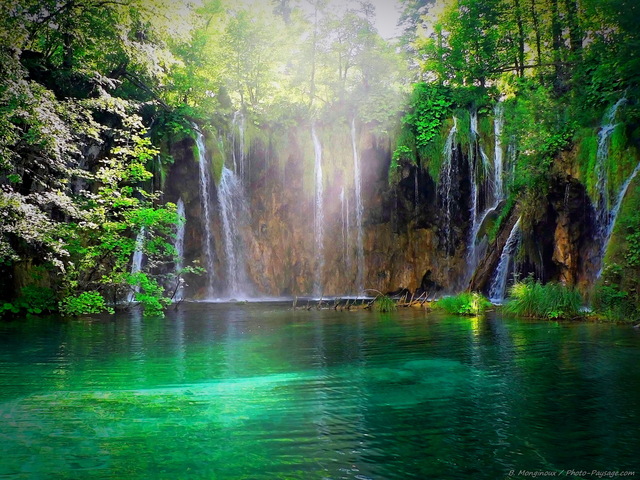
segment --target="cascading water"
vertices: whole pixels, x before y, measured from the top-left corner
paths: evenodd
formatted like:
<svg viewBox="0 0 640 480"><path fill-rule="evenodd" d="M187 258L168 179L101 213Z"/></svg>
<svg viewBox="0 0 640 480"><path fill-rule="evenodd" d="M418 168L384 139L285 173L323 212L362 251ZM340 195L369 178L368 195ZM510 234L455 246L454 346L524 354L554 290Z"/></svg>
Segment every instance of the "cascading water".
<svg viewBox="0 0 640 480"><path fill-rule="evenodd" d="M597 176L596 186L598 195L596 202L596 222L597 234L600 245L598 259L598 270L596 278L600 277L603 267L603 260L615 223L622 201L631 182L635 177L640 169L639 163L622 185L617 193L612 208L611 204L608 181L607 165L609 154L609 144L611 135L618 125L615 121L618 109L627 101L626 97L621 97L607 112L603 120L603 125L598 134L598 143L595 172Z"/></svg>
<svg viewBox="0 0 640 480"><path fill-rule="evenodd" d="M363 219L364 208L363 207L361 178L360 161L358 153L356 136L355 117L351 125L351 134L353 154L354 182L355 190L356 211L357 245L356 243L357 266L356 281L355 285L357 294L363 293L364 289L364 271L365 267L364 252L364 242Z"/></svg>
<svg viewBox="0 0 640 480"><path fill-rule="evenodd" d="M174 246L176 253L176 260L174 270L176 277L176 283L174 299L177 300L181 300L184 298L184 294L181 276L181 272L184 266L184 242L186 225L185 208L182 198L180 198L177 203L177 213L180 219L176 226L176 236Z"/></svg>
<svg viewBox="0 0 640 480"><path fill-rule="evenodd" d="M199 177L199 192L203 215L204 246L205 258L206 291L205 298L209 299L213 298L213 285L212 281L214 273L214 252L213 237L211 231L211 218L210 207L211 203L210 190L210 163L206 154L206 149L204 136L196 124L192 124L196 133L196 143L198 151Z"/></svg>
<svg viewBox="0 0 640 480"><path fill-rule="evenodd" d="M246 121L242 111L236 111L233 116L232 121L232 158L235 172L239 175L243 182L244 180L245 182L247 171L245 152L245 139Z"/></svg>
<svg viewBox="0 0 640 480"><path fill-rule="evenodd" d="M503 159L502 136L504 125L504 105L499 101L494 108L494 181L494 203L496 204L504 197L503 178Z"/></svg>
<svg viewBox="0 0 640 480"><path fill-rule="evenodd" d="M620 208L625 195L630 184L640 171L640 163L639 163L623 184L620 189L613 207L609 213L607 221L606 228L603 232L601 242L601 246L599 254L599 259L600 264L596 279L599 278L602 273L604 256L611 237Z"/></svg>
<svg viewBox="0 0 640 480"><path fill-rule="evenodd" d="M487 206L482 213L478 214L477 210L478 196L477 173L470 159L470 179L472 186L472 199L473 205L471 209L471 213L472 225L467 254L468 264L467 276L470 279L478 263L478 253L477 249L478 235L481 227L489 214L496 210L504 195L503 188L503 163L502 134L504 123L504 111L503 104L499 102L495 105L494 126L494 138L493 185L493 200L492 204ZM472 110L471 117L471 127L472 141L477 142L479 138L477 128L477 114ZM480 144L479 146L484 168L488 162Z"/></svg>
<svg viewBox="0 0 640 480"><path fill-rule="evenodd" d="M313 294L319 297L322 293L322 275L324 268L324 206L322 162L322 148L314 127L312 126L311 132L314 149L315 158L314 167L315 191L314 231L315 243L315 255L316 263L313 288Z"/></svg>
<svg viewBox="0 0 640 480"><path fill-rule="evenodd" d="M445 244L447 255L451 248L451 244L452 202L452 192L453 174L454 166L453 157L456 147L457 119L454 115L454 124L451 129L446 140L443 152L444 160L440 176L440 194L443 199L443 205L445 212Z"/></svg>
<svg viewBox="0 0 640 480"><path fill-rule="evenodd" d="M136 237L135 248L132 259L131 271L131 275L134 275L142 271L143 257L143 249L145 234L145 229L143 226L138 233ZM135 285L132 291L130 291L127 297L127 301L131 303L131 302L135 301L135 294L140 291L139 285Z"/></svg>
<svg viewBox="0 0 640 480"><path fill-rule="evenodd" d="M248 209L241 180L231 169L223 166L220 182L217 189L218 200L223 230L223 239L226 267L225 279L227 284L227 294L236 299L247 297L247 291L246 256L244 250L244 243L241 232L241 227L247 223L247 215Z"/></svg>
<svg viewBox="0 0 640 480"><path fill-rule="evenodd" d="M471 233L468 248L468 256L475 262L475 238L477 234L478 226L478 203L479 197L477 173L477 168L476 147L478 144L478 126L477 112L475 109L470 112L470 136L471 140L470 153L468 160L469 168L469 177L471 192L471 205L470 209L471 229Z"/></svg>
<svg viewBox="0 0 640 480"><path fill-rule="evenodd" d="M505 297L509 271L512 270L513 257L518 243L520 239L520 218L518 218L511 231L503 249L500 259L490 286L489 295L491 302L498 304L502 303Z"/></svg>
<svg viewBox="0 0 640 480"><path fill-rule="evenodd" d="M347 272L351 271L352 263L351 259L350 236L350 230L351 226L350 223L349 198L343 186L340 193L342 226L342 240L343 260L344 260Z"/></svg>
<svg viewBox="0 0 640 480"><path fill-rule="evenodd" d="M482 161L482 167L486 172L489 168L489 159L479 141L480 137L478 127L478 119L477 112L475 109L470 112L470 129L472 145L476 145Z"/></svg>
<svg viewBox="0 0 640 480"><path fill-rule="evenodd" d="M598 212L597 212L600 225L603 229L608 222L610 199L608 188L607 162L609 154L609 139L618 124L614 123L617 112L620 106L626 102L626 97L622 97L606 113L603 121L603 125L598 134L598 144L595 171L597 178L597 188L599 197L596 201Z"/></svg>

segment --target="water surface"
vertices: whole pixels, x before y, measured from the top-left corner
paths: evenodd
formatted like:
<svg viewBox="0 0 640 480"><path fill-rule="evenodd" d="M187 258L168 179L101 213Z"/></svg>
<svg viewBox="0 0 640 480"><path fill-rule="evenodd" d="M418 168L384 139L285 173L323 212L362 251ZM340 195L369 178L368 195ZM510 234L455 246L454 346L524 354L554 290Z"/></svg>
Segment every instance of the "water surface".
<svg viewBox="0 0 640 480"><path fill-rule="evenodd" d="M165 319L143 319L137 314L90 320L34 320L0 325L0 443L3 447L0 479L505 479L509 471L640 470L637 449L640 431L640 332L629 327L589 324L562 324L498 318L458 318L407 310L385 315L373 312L291 311L288 304L192 304L170 312Z"/></svg>

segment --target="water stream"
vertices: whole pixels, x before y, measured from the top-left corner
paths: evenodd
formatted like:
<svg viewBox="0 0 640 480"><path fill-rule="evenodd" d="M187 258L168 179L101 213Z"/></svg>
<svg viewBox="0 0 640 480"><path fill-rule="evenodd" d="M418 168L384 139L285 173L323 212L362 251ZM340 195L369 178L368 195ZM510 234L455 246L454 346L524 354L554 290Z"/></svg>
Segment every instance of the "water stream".
<svg viewBox="0 0 640 480"><path fill-rule="evenodd" d="M202 227L204 235L204 241L203 248L205 259L205 268L206 284L205 299L212 299L214 295L213 286L213 278L215 273L214 264L214 240L211 230L212 226L211 219L211 205L212 199L210 193L210 160L207 154L204 136L196 124L192 124L196 133L196 142L198 153L199 177L199 193L203 216L203 220Z"/></svg>
<svg viewBox="0 0 640 480"><path fill-rule="evenodd" d="M605 229L602 233L601 246L599 254L600 265L596 279L601 276L603 268L603 261L615 224L621 205L630 184L640 171L640 162L621 186L613 206L611 210L609 211Z"/></svg>
<svg viewBox="0 0 640 480"><path fill-rule="evenodd" d="M468 245L467 254L468 265L467 268L467 279L470 280L478 264L480 254L477 249L478 237L481 228L489 214L495 212L504 196L503 187L503 165L502 134L504 123L504 105L500 102L496 104L494 112L494 141L493 184L491 189L493 193L493 202L485 207L479 215L477 211L479 186L478 184L476 167L470 159L470 179L472 191L471 223L471 232ZM481 153L483 160L483 166L487 163L486 157L479 142L479 136L477 130L477 113L471 112L471 138L478 142L478 147Z"/></svg>
<svg viewBox="0 0 640 480"><path fill-rule="evenodd" d="M493 190L494 194L494 205L504 198L503 175L504 168L503 163L503 158L502 135L504 127L504 106L502 102L498 102L494 109L494 167L494 186Z"/></svg>
<svg viewBox="0 0 640 480"><path fill-rule="evenodd" d="M610 137L618 125L615 121L618 109L627 102L626 97L622 97L613 105L609 108L604 117L602 126L598 134L598 143L595 172L597 176L597 182L596 186L598 195L595 203L596 211L596 228L600 246L597 259L598 267L596 278L601 276L604 264L604 258L623 199L630 184L640 169L639 163L620 187L614 198L612 200L609 185L607 164L609 160L609 149Z"/></svg>
<svg viewBox="0 0 640 480"><path fill-rule="evenodd" d="M356 244L357 269L355 286L356 288L356 294L361 294L364 290L365 261L364 256L364 241L363 220L364 210L362 198L361 172L360 165L360 161L358 152L355 122L354 118L351 125L351 135L353 154L354 184L355 188L356 212L356 227L357 231Z"/></svg>
<svg viewBox="0 0 640 480"><path fill-rule="evenodd" d="M315 127L312 126L311 132L314 149L315 160L314 165L315 193L314 226L315 259L316 263L314 274L313 291L313 296L322 296L323 286L322 282L324 266L324 204L323 183L322 160L322 149L320 141L316 134Z"/></svg>
<svg viewBox="0 0 640 480"><path fill-rule="evenodd" d="M454 123L447 137L443 152L443 164L441 169L439 194L442 199L445 216L445 223L444 227L445 231L445 247L448 257L452 247L452 209L453 199L452 197L453 179L455 167L453 159L456 148L457 118L453 117Z"/></svg>
<svg viewBox="0 0 640 480"><path fill-rule="evenodd" d="M239 176L243 183L246 181L248 173L248 164L246 166L245 143L246 120L242 111L236 111L232 118L232 126L231 130L232 134L232 144L231 148L233 165L233 170Z"/></svg>
<svg viewBox="0 0 640 480"><path fill-rule="evenodd" d="M509 273L513 270L513 259L521 235L520 224L520 217L514 225L504 246L502 252L500 259L492 280L489 291L489 298L493 303L500 304L505 299Z"/></svg>
<svg viewBox="0 0 640 480"><path fill-rule="evenodd" d="M180 218L176 226L176 235L174 245L176 252L176 260L174 268L174 272L176 276L176 287L174 299L177 300L182 300L184 297L184 290L180 273L184 267L184 245L186 225L185 206L182 198L179 198L177 205L177 213Z"/></svg>
<svg viewBox="0 0 640 480"><path fill-rule="evenodd" d="M136 237L135 246L135 250L132 257L131 274L132 276L142 271L143 260L144 258L143 248L145 237L146 232L143 226L139 231ZM132 290L128 294L127 301L131 303L135 301L135 294L140 291L139 285L136 285L132 287Z"/></svg>
<svg viewBox="0 0 640 480"><path fill-rule="evenodd" d="M226 285L226 294L235 299L246 299L249 294L246 265L245 243L242 234L242 228L248 224L248 208L241 179L233 170L223 166L220 182L217 188L217 193L222 223L222 235L224 250L224 258L226 266L226 274L224 278Z"/></svg>

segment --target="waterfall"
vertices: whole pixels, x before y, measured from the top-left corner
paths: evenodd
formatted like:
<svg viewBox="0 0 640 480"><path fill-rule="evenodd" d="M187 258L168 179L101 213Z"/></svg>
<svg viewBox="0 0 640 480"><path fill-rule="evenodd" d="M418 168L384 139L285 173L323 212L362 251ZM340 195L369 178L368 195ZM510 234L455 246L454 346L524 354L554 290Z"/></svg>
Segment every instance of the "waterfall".
<svg viewBox="0 0 640 480"><path fill-rule="evenodd" d="M210 300L213 296L213 286L212 281L214 273L214 252L213 237L211 231L211 218L210 207L211 203L210 190L210 163L206 154L206 149L204 136L196 124L192 124L196 133L196 143L198 150L199 178L199 190L200 198L203 214L204 248L205 256L206 282L207 280L205 298Z"/></svg>
<svg viewBox="0 0 640 480"><path fill-rule="evenodd" d="M478 220L477 216L478 200L479 195L478 190L477 168L476 149L476 145L478 145L478 126L477 112L475 109L470 112L470 136L471 140L470 147L470 153L468 161L469 167L469 178L471 190L471 206L470 210L471 228L471 233L467 253L475 265L475 239L478 229Z"/></svg>
<svg viewBox="0 0 640 480"><path fill-rule="evenodd" d="M487 171L489 167L489 160L482 146L479 141L480 137L478 129L478 121L477 110L473 109L470 113L470 127L471 139L472 147L477 145L480 156L482 161L482 165L485 171Z"/></svg>
<svg viewBox="0 0 640 480"><path fill-rule="evenodd" d="M242 183L240 177L229 168L223 166L220 182L217 189L218 200L223 230L222 240L223 239L226 267L225 281L228 294L235 299L246 298L247 294L246 289L248 284L246 270L246 257L240 227L246 223L246 216L248 211Z"/></svg>
<svg viewBox="0 0 640 480"><path fill-rule="evenodd" d="M598 270L596 278L600 277L603 267L604 257L615 223L622 201L631 182L635 177L640 169L640 164L637 166L621 186L618 192L613 206L609 208L611 204L608 181L607 165L609 154L609 143L611 135L618 125L615 120L618 109L627 101L626 97L622 97L613 105L609 109L604 116L603 125L598 134L598 143L595 172L597 176L597 181L596 185L598 197L596 201L596 221L597 235L600 245L598 256Z"/></svg>
<svg viewBox="0 0 640 480"><path fill-rule="evenodd" d="M597 181L596 185L598 197L596 200L596 205L599 231L602 233L606 230L609 217L609 212L610 198L608 185L607 164L609 153L609 138L618 125L615 121L615 117L620 106L626 102L626 97L623 97L607 111L603 120L603 125L598 134L598 142L595 171L597 177Z"/></svg>
<svg viewBox="0 0 640 480"><path fill-rule="evenodd" d="M353 154L354 181L355 187L356 213L357 243L357 266L356 281L355 285L357 294L361 294L364 290L364 271L365 267L364 250L363 212L364 211L362 197L360 161L358 153L356 136L355 117L353 117L351 125L351 134Z"/></svg>
<svg viewBox="0 0 640 480"><path fill-rule="evenodd" d="M312 125L311 133L314 146L315 160L314 167L315 189L314 233L315 241L315 255L316 263L313 288L313 294L319 297L322 293L322 276L324 268L324 247L323 243L324 237L324 222L323 199L323 184L322 161L322 149L314 127Z"/></svg>
<svg viewBox="0 0 640 480"><path fill-rule="evenodd" d="M493 186L493 204L486 207L482 213L478 214L477 210L478 198L477 172L470 158L470 179L472 186L472 202L471 215L472 225L467 254L468 264L467 274L470 279L478 263L477 241L480 229L489 214L496 210L504 195L503 188L503 157L502 142L501 138L504 124L504 105L500 102L495 105L494 128L494 140L495 142L493 168L494 173ZM473 110L471 113L471 132L473 141L477 141L478 137L477 126L477 114ZM480 146L480 150L483 160L483 165L487 163L486 156Z"/></svg>
<svg viewBox="0 0 640 480"><path fill-rule="evenodd" d="M232 157L234 170L240 177L244 181L248 172L247 171L245 152L245 139L246 121L242 111L236 111L233 116L232 121ZM239 157L238 159L237 153L239 153Z"/></svg>
<svg viewBox="0 0 640 480"><path fill-rule="evenodd" d="M494 108L494 188L494 201L496 204L504 197L503 180L503 160L502 135L504 124L504 105L499 101Z"/></svg>
<svg viewBox="0 0 640 480"><path fill-rule="evenodd" d="M511 270L513 257L520 237L520 217L513 227L505 244L489 290L489 297L492 302L498 304L502 303L505 297L507 283L509 271Z"/></svg>
<svg viewBox="0 0 640 480"><path fill-rule="evenodd" d="M600 277L602 272L604 256L611 237L620 208L625 195L629 186L633 180L640 171L640 163L639 163L623 184L620 189L613 207L609 213L608 216L606 227L603 232L601 239L601 246L599 256L600 266L596 278Z"/></svg>
<svg viewBox="0 0 640 480"><path fill-rule="evenodd" d="M469 267L467 270L467 277L472 274L477 262L476 247L477 234L484 219L489 211L485 210L482 214L478 214L479 198L479 189L478 170L476 150L479 151L482 163L482 168L486 173L489 163L488 158L479 142L478 121L477 112L474 108L470 113L470 134L471 142L469 160L469 175L471 190L471 205L470 209L471 229L468 242L467 251L467 257L469 261Z"/></svg>
<svg viewBox="0 0 640 480"><path fill-rule="evenodd" d="M455 140L457 129L457 118L453 116L454 123L448 135L443 151L444 161L440 176L440 194L444 199L445 221L445 245L448 257L451 245L451 234L452 212L451 214L452 202L451 193L453 178L453 157L456 145Z"/></svg>
<svg viewBox="0 0 640 480"><path fill-rule="evenodd" d="M351 223L350 225L349 197L343 186L340 194L342 229L342 255L345 266L346 272L350 272L352 267L350 240L350 233Z"/></svg>
<svg viewBox="0 0 640 480"><path fill-rule="evenodd" d="M143 255L143 249L145 233L145 229L143 226L138 233L136 237L135 248L132 259L131 271L131 275L134 275L142 271ZM135 301L135 294L140 291L140 287L136 284L133 289L128 295L127 300L130 303Z"/></svg>
<svg viewBox="0 0 640 480"><path fill-rule="evenodd" d="M177 300L182 300L184 294L181 275L181 272L184 266L184 243L186 223L185 212L185 207L182 198L179 198L177 205L177 212L179 219L176 228L176 236L174 246L176 253L176 261L174 270L177 281L174 299Z"/></svg>

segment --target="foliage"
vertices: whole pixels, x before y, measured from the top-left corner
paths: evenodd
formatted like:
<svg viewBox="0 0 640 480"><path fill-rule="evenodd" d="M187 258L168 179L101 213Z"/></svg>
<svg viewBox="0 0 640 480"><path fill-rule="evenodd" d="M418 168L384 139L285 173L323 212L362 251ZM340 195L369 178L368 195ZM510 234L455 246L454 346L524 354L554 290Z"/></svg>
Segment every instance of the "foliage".
<svg viewBox="0 0 640 480"><path fill-rule="evenodd" d="M640 232L638 226L640 222L640 187L637 183L629 188L625 201L620 211L605 258L605 266L596 288L593 302L596 312L608 319L618 321L635 321L640 319Z"/></svg>
<svg viewBox="0 0 640 480"><path fill-rule="evenodd" d="M384 295L380 295L375 299L374 304L374 308L376 312L386 313L394 311L397 309L396 303L393 299L388 296Z"/></svg>
<svg viewBox="0 0 640 480"><path fill-rule="evenodd" d="M629 292L621 290L619 284L610 284L606 283L602 283L596 286L593 302L593 306L596 313L601 317L607 320L615 322L634 322L640 320L640 312L636 303L631 296Z"/></svg>
<svg viewBox="0 0 640 480"><path fill-rule="evenodd" d="M435 302L435 308L439 309L451 314L466 315L478 315L483 313L492 306L491 302L478 292L464 292L457 295L444 297Z"/></svg>
<svg viewBox="0 0 640 480"><path fill-rule="evenodd" d="M435 136L439 134L441 124L448 114L452 103L449 90L437 84L418 83L414 87L413 93L410 102L410 110L403 119L404 123L411 127L414 133L416 145L421 146L427 145Z"/></svg>
<svg viewBox="0 0 640 480"><path fill-rule="evenodd" d="M579 292L573 288L558 283L552 282L543 285L531 276L521 281L517 281L509 290L509 297L503 308L506 312L520 316L549 319L570 319L580 317L582 313L583 300Z"/></svg>
<svg viewBox="0 0 640 480"><path fill-rule="evenodd" d="M42 287L34 285L27 285L21 289L20 294L16 299L11 302L5 302L0 305L0 317L7 316L37 315L47 313L54 313L57 309L57 305L55 292L51 289L47 287Z"/></svg>
<svg viewBox="0 0 640 480"><path fill-rule="evenodd" d="M69 316L78 316L83 315L105 313L103 312L114 313L113 308L107 306L104 298L99 292L91 291L85 291L76 296L69 296L60 301L59 306L60 313Z"/></svg>

